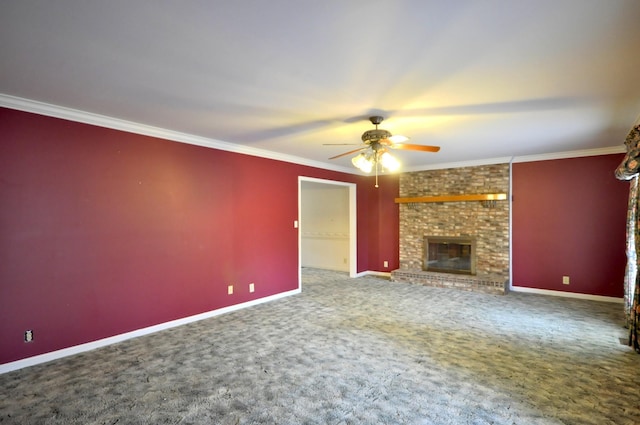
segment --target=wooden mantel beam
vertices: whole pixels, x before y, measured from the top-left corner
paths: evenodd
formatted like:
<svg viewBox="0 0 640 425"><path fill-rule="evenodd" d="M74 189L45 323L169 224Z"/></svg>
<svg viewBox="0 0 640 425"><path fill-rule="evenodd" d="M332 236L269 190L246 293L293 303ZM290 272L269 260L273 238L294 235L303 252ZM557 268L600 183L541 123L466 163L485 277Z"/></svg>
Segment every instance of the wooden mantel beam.
<svg viewBox="0 0 640 425"><path fill-rule="evenodd" d="M432 202L453 202L476 201L507 200L507 193L495 193L493 194L458 195L431 196L417 197L407 197L395 198L395 203L409 203Z"/></svg>

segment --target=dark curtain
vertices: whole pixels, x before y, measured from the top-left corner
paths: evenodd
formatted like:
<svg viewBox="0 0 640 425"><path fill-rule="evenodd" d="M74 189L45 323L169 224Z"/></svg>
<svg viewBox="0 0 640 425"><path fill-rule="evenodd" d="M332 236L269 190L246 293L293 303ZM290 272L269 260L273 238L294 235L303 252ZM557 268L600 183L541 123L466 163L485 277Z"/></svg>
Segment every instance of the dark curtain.
<svg viewBox="0 0 640 425"><path fill-rule="evenodd" d="M625 157L614 173L619 180L630 180L630 187L627 218L627 264L624 282L625 304L625 312L629 329L629 344L636 352L640 353L639 335L640 331L640 283L638 273L638 252L640 252L640 226L638 214L638 205L640 201L638 195L638 177L640 169L640 125L636 125L631 130L625 141L627 152Z"/></svg>

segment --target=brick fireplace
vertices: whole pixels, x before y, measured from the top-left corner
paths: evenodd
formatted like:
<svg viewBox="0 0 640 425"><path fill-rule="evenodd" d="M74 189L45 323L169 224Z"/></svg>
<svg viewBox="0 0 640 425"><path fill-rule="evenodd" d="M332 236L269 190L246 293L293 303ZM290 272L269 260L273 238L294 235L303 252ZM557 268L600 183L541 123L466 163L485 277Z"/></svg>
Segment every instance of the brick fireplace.
<svg viewBox="0 0 640 425"><path fill-rule="evenodd" d="M391 272L391 280L432 286L447 287L498 294L505 294L508 288L509 268L509 205L507 200L493 201L460 201L400 203L400 268ZM400 175L400 197L429 197L494 193L509 193L509 164L490 165L414 172ZM474 273L461 274L457 271L445 271L428 267L425 252L425 236L433 239L444 238L473 241L475 253Z"/></svg>

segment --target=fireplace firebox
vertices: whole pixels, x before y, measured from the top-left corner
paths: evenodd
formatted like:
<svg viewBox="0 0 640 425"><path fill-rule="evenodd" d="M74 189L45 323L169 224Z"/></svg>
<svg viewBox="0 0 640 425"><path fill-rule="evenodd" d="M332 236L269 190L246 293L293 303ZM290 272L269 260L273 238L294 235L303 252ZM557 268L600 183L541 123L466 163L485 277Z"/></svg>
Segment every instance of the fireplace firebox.
<svg viewBox="0 0 640 425"><path fill-rule="evenodd" d="M431 236L424 236L424 247L423 270L435 272L476 275L476 239L473 237L453 237Z"/></svg>

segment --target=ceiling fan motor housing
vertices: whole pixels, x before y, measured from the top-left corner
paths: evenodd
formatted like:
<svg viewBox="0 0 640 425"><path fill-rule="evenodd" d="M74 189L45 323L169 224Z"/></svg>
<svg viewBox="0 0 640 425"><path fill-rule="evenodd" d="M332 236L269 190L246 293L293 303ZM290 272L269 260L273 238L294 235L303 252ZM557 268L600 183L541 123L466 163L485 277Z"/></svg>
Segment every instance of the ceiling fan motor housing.
<svg viewBox="0 0 640 425"><path fill-rule="evenodd" d="M367 144L371 144L373 142L377 142L384 139L387 139L393 135L389 132L382 129L378 129L378 125L385 119L381 116L372 116L368 119L377 127L373 130L370 130L365 132L361 137L363 142Z"/></svg>
<svg viewBox="0 0 640 425"><path fill-rule="evenodd" d="M381 129L375 129L373 130L369 130L363 133L362 137L362 141L368 144L373 141L377 141L387 139L393 135L389 131Z"/></svg>

